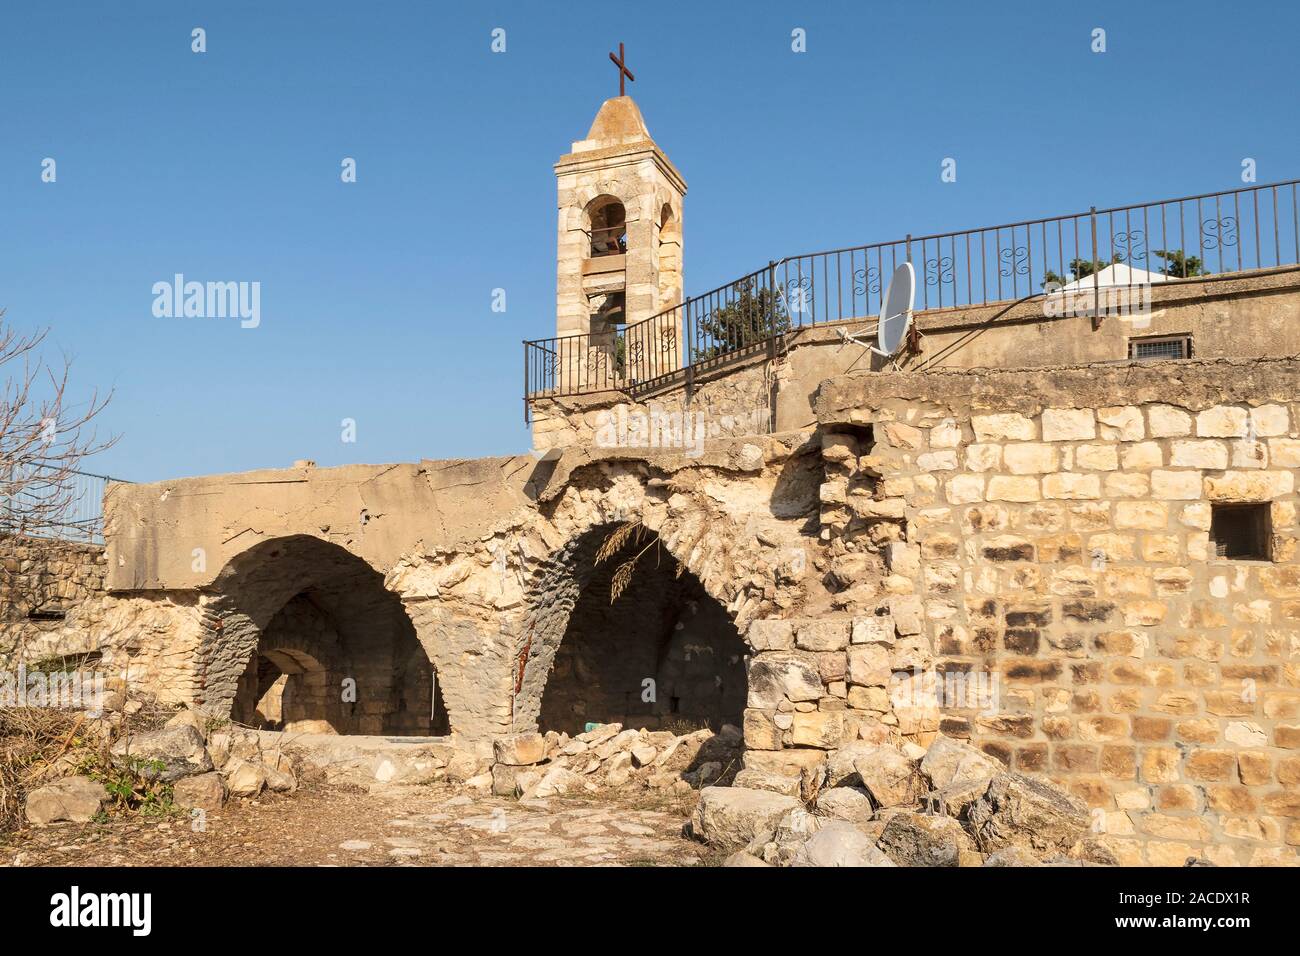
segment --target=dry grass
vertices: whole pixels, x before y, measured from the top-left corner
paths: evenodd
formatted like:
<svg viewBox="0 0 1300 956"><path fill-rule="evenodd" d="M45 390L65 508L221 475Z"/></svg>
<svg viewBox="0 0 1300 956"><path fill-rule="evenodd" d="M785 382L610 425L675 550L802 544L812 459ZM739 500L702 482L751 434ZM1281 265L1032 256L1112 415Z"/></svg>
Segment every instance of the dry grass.
<svg viewBox="0 0 1300 956"><path fill-rule="evenodd" d="M40 708L0 708L0 834L21 826L26 794L37 787L60 765L74 766L84 757L88 739L94 732L85 726L85 715L70 711Z"/></svg>
<svg viewBox="0 0 1300 956"><path fill-rule="evenodd" d="M103 776L112 773L120 778L124 772L112 768L108 750L122 734L143 732L161 727L175 712L174 708L164 707L151 700L143 700L141 709L127 718L115 729L106 721L88 717L84 712L38 707L0 708L0 836L21 827L27 794L54 779L77 772Z"/></svg>
<svg viewBox="0 0 1300 956"><path fill-rule="evenodd" d="M621 524L610 533L604 540L598 550L595 559L595 563L599 564L608 560L618 553L635 535L637 542L646 531L639 519Z"/></svg>
<svg viewBox="0 0 1300 956"><path fill-rule="evenodd" d="M618 555L630 544L640 544L645 537L650 537L650 541L630 558L619 565L611 577L610 592L610 604L614 603L627 589L631 585L638 562L643 555L661 543L657 534L645 528L639 518L619 525L605 538L596 554L595 563L600 564ZM680 561L676 561L675 577L680 577L686 568Z"/></svg>

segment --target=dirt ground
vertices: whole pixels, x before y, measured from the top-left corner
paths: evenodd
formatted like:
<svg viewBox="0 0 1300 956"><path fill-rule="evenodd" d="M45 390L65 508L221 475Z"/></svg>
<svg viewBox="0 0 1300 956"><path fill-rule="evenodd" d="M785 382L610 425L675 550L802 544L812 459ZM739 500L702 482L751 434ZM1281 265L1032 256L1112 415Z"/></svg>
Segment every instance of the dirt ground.
<svg viewBox="0 0 1300 956"><path fill-rule="evenodd" d="M0 866L457 866L570 866L619 865L693 866L714 862L708 849L682 836L682 827L689 815L689 801L611 794L526 802L484 795L474 795L439 786L397 787L375 792L311 784L290 795L266 795L252 800L236 800L200 819L181 811L166 817L114 816L108 822L27 828L0 838Z"/></svg>

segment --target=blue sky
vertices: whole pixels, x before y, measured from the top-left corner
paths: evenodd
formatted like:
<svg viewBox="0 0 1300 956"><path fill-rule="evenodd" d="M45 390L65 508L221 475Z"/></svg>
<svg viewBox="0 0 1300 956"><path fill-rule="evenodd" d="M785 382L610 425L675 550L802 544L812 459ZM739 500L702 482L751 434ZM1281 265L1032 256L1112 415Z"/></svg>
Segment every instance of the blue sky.
<svg viewBox="0 0 1300 956"><path fill-rule="evenodd" d="M704 290L785 255L1240 186L1241 159L1256 159L1260 183L1300 176L1294 39L1300 34L1300 6L1179 5L982 3L668 3L547 4L536 3L52 2L4 5L0 21L0 306L21 330L49 326L52 345L74 356L75 387L116 390L102 424L122 439L87 467L134 480L281 466L306 456L326 465L508 454L529 447L521 412L521 340L554 334L555 199L552 163L585 133L602 100L618 91L608 52L622 40L637 81L630 87L654 136L685 176L686 293ZM178 273L197 280L261 282L261 326L242 330L237 320L154 317L152 285ZM340 182L342 158L356 158L358 182ZM944 157L958 160L957 183L939 181ZM208 52L190 52L192 28L206 29ZM491 30L506 29L506 53L491 53ZM792 29L806 29L807 53L791 52ZM1106 29L1106 53L1090 52L1093 28ZM57 183L40 181L45 157L57 160ZM506 289L507 312L491 311L492 289ZM356 442L341 441L343 418L356 420Z"/></svg>

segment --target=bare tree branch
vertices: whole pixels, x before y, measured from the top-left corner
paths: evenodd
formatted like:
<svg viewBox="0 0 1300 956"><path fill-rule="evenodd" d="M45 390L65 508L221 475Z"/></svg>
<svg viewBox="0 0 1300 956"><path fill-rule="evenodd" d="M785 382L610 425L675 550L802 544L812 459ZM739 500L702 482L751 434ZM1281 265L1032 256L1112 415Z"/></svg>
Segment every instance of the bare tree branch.
<svg viewBox="0 0 1300 956"><path fill-rule="evenodd" d="M82 403L69 400L70 358L64 355L60 364L48 364L39 354L47 335L47 329L24 335L4 323L4 311L0 309L0 367L6 371L0 394L0 534L42 538L61 538L72 525L71 514L83 489L78 480L83 460L113 445L117 438L99 439L94 423L112 397L95 391Z"/></svg>

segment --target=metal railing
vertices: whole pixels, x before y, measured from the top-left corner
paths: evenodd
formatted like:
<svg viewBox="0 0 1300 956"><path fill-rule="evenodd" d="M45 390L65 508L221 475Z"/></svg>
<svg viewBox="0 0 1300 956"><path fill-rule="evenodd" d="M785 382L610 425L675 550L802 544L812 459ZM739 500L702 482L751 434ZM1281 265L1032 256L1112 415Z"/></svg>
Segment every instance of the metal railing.
<svg viewBox="0 0 1300 956"><path fill-rule="evenodd" d="M20 479L11 474L5 476L0 502L0 534L14 534L80 543L103 544L103 499L108 482L130 483L122 479L70 469L65 473L54 467L35 465ZM20 486L17 491L9 493L14 484ZM34 513L39 516L34 519L28 518Z"/></svg>
<svg viewBox="0 0 1300 956"><path fill-rule="evenodd" d="M698 371L753 352L797 328L878 316L884 289L894 268L908 260L916 270L917 311L988 305L1042 296L1053 287L1092 278L1112 263L1174 279L1300 265L1300 179L1239 189L1039 219L787 257L711 291L690 298L643 321L604 332L525 341L525 415L531 399L617 390L633 393L662 384L666 378L690 370ZM1145 277L1129 272L1127 283L1142 284Z"/></svg>

